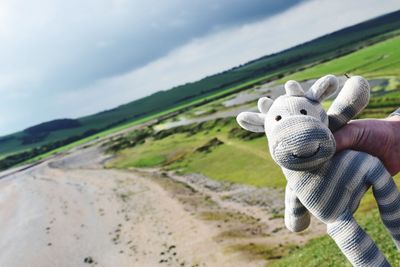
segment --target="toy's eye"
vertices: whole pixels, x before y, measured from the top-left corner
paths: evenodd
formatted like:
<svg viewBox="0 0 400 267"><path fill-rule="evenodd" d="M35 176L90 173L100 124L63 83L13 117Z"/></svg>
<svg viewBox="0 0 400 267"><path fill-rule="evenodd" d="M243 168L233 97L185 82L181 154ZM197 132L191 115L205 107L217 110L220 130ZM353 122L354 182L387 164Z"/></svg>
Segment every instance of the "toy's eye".
<svg viewBox="0 0 400 267"><path fill-rule="evenodd" d="M305 109L301 109L300 112L301 114L306 115L307 115L307 111Z"/></svg>
<svg viewBox="0 0 400 267"><path fill-rule="evenodd" d="M282 119L283 118L279 115L278 114L275 118L276 121L278 121Z"/></svg>

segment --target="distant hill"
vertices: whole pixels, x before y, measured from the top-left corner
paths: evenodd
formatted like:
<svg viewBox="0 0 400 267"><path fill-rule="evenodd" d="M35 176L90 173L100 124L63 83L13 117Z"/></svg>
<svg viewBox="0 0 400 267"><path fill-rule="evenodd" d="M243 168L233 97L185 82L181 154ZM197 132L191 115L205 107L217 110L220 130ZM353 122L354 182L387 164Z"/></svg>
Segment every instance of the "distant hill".
<svg viewBox="0 0 400 267"><path fill-rule="evenodd" d="M49 133L53 131L57 131L66 129L75 128L82 126L80 122L78 120L72 119L56 119L58 120L54 120L47 122L42 123L28 128L23 131L29 135L35 135L45 133Z"/></svg>
<svg viewBox="0 0 400 267"><path fill-rule="evenodd" d="M262 57L218 74L210 76L193 83L189 83L136 100L112 109L76 119L69 119L55 120L30 127L18 133L0 137L0 155L7 155L42 146L56 147L113 127L142 118L146 116L170 109L181 105L225 90L231 87L240 85L246 82L263 83L303 69L308 66L323 62L352 52L361 48L400 34L400 10L392 13L337 31L278 53Z"/></svg>
<svg viewBox="0 0 400 267"><path fill-rule="evenodd" d="M34 144L39 142L45 140L48 135L53 132L74 128L78 128L83 125L77 120L73 119L58 119L36 125L23 130L24 135L21 138L21 144L24 145Z"/></svg>

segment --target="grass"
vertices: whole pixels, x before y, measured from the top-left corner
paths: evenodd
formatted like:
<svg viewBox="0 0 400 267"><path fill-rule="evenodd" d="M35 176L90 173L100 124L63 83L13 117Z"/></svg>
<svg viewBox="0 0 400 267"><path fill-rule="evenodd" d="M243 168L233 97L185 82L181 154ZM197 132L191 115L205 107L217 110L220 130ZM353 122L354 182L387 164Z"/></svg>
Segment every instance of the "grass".
<svg viewBox="0 0 400 267"><path fill-rule="evenodd" d="M210 211L205 211L207 212L202 212L200 215L201 219L209 221L222 221L227 222L231 221L244 223L249 224L255 224L259 222L258 220L254 218L244 214L233 212L227 212L229 211L224 212Z"/></svg>
<svg viewBox="0 0 400 267"><path fill-rule="evenodd" d="M139 167L143 161L143 160L153 164L148 164L147 167L153 167L161 165L174 158L179 154L183 154L196 148L196 145L200 145L202 142L197 136L193 136L186 138L184 134L178 134L156 141L152 140L148 140L145 144L132 148L121 151L117 158L111 161L108 166L111 167L122 168Z"/></svg>
<svg viewBox="0 0 400 267"><path fill-rule="evenodd" d="M117 168L143 167L143 163L146 167L158 167L162 166L167 169L176 171L182 173L200 173L217 180L251 185L259 187L283 187L285 183L283 175L280 169L272 160L269 155L267 142L265 137L255 139L248 141L229 137L229 131L234 128L238 128L236 122L232 121L227 125L217 125L210 129L205 129L195 134L190 136L180 133L174 134L160 140L150 139L141 145L121 151L107 166ZM199 152L195 150L217 136L224 144L214 148L208 153Z"/></svg>
<svg viewBox="0 0 400 267"><path fill-rule="evenodd" d="M342 254L332 239L328 235L309 241L305 246L293 251L286 257L267 266L276 267L296 266L319 267L329 266L342 267L351 267L351 265ZM382 223L376 209L359 217L358 220L363 228L368 233L388 259L392 266L400 266L400 254L396 249L394 244Z"/></svg>
<svg viewBox="0 0 400 267"><path fill-rule="evenodd" d="M321 77L329 73L337 75L342 75L346 73L361 75L369 78L388 77L399 77L400 71L400 48L400 37L396 37L370 46L350 54L312 67L285 77L279 81L284 82L288 80L304 80Z"/></svg>
<svg viewBox="0 0 400 267"><path fill-rule="evenodd" d="M182 173L201 173L216 180L232 182L234 183L247 184L259 187L284 187L285 181L280 169L276 165L269 157L267 143L264 137L250 141L245 145L243 141L226 139L221 137L225 144L216 148L213 152L208 154L196 153L187 158L181 162L171 165L172 169L178 169L182 168Z"/></svg>
<svg viewBox="0 0 400 267"><path fill-rule="evenodd" d="M294 245L290 245L283 247L271 247L265 244L259 243L246 243L244 244L238 244L229 246L226 250L227 253L238 252L245 254L248 258L253 259L255 257L259 259L272 260L281 258L287 255L289 251L296 247ZM290 265L293 266L301 266L299 265Z"/></svg>

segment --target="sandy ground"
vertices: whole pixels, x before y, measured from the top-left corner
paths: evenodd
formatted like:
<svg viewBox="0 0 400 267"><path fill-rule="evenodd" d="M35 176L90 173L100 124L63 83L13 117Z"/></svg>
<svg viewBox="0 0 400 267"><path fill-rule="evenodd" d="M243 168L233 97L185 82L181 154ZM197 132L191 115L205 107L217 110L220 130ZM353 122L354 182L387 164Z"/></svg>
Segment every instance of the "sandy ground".
<svg viewBox="0 0 400 267"><path fill-rule="evenodd" d="M282 220L271 220L257 208L227 201L215 192L205 190L175 178L161 177L154 173L145 173L129 171L107 170L102 167L102 163L107 157L100 153L97 146L84 149L76 149L68 155L60 155L31 168L0 173L0 262L0 266L14 267L25 266L29 267L82 266L211 266L264 266L267 262L260 257L250 257L239 250L228 250L232 245L262 242L278 247L283 242L293 242L300 243L323 232L321 226L317 224L312 231L302 235L292 234L282 229ZM244 214L236 218L221 218L222 221L201 219L200 215L211 211L216 213L229 211L233 214ZM238 237L224 237L223 233L237 233L244 233ZM250 216L256 220L249 220Z"/></svg>

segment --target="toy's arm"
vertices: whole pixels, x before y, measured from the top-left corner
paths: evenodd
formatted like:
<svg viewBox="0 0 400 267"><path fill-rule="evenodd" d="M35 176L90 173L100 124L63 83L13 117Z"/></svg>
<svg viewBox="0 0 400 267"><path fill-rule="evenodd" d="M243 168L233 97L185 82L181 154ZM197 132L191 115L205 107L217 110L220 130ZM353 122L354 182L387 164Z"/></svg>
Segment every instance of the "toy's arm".
<svg viewBox="0 0 400 267"><path fill-rule="evenodd" d="M354 76L347 80L342 89L336 98L327 112L329 120L329 127L332 132L334 132L343 126L349 121L363 110L367 105L369 101L370 89L369 85L367 80L360 76Z"/></svg>
<svg viewBox="0 0 400 267"><path fill-rule="evenodd" d="M286 227L293 232L299 232L305 230L310 224L310 212L306 209L293 192L287 184L285 195L285 213L284 218Z"/></svg>

